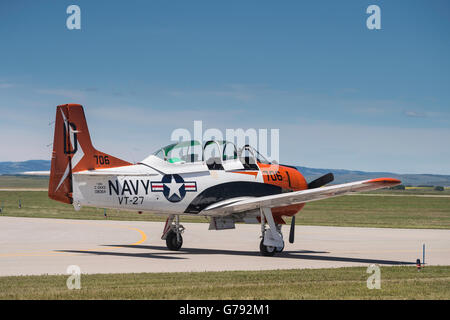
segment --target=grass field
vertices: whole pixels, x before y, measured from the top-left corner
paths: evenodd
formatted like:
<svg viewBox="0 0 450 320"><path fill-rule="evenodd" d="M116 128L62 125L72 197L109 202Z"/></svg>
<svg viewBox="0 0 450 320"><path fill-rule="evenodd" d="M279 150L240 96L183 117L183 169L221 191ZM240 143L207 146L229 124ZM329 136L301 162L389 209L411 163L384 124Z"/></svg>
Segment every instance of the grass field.
<svg viewBox="0 0 450 320"><path fill-rule="evenodd" d="M48 188L49 178L44 176L16 176L0 175L0 188Z"/></svg>
<svg viewBox="0 0 450 320"><path fill-rule="evenodd" d="M368 274L365 267L357 267L330 269L277 270L269 271L241 271L186 273L156 273L88 275L81 275L81 290L68 290L66 286L67 276L34 276L0 277L0 299L448 299L450 295L450 267L427 267L418 272L415 267L383 267L381 269L381 289L367 289Z"/></svg>
<svg viewBox="0 0 450 320"><path fill-rule="evenodd" d="M15 188L40 188L40 189L48 187L49 178L45 176L34 176L12 175L0 175L0 189ZM432 187L406 187L406 190L395 190L385 189L368 192L366 193L386 194L408 194L412 195L416 194L431 195L450 195L450 187L445 187L445 191L437 191Z"/></svg>
<svg viewBox="0 0 450 320"><path fill-rule="evenodd" d="M450 188L446 188L442 191L437 191L432 188L425 188L413 187L411 188L406 188L406 190L381 189L363 193L366 194L384 194L405 195L442 195L449 196L450 194Z"/></svg>
<svg viewBox="0 0 450 320"><path fill-rule="evenodd" d="M427 228L450 229L450 197L436 198L403 196L363 195L354 195L334 198L308 203L297 217L296 223L300 225L354 226L371 227L416 228ZM79 211L75 211L71 205L65 205L49 199L45 191L0 191L0 205L3 209L1 215L6 216L40 217L51 218L82 219L105 219L103 209L90 208L86 207ZM148 213L139 214L134 211L127 211L107 210L107 219L122 220L165 221L165 217ZM207 218L199 217L184 216L181 221L190 222L207 222ZM19 210L19 198L22 206ZM290 223L289 218L286 223Z"/></svg>

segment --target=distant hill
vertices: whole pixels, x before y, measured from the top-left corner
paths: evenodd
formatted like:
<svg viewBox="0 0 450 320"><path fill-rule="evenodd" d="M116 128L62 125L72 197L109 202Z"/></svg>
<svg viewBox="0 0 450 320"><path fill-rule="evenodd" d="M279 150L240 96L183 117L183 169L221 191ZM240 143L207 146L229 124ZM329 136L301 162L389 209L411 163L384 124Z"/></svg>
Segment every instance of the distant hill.
<svg viewBox="0 0 450 320"><path fill-rule="evenodd" d="M333 173L335 177L334 184L343 183L358 180L370 179L380 177L390 177L400 179L404 185L420 186L418 185L444 186L450 187L450 175L418 174L400 174L385 172L369 172L338 169L321 169L297 166L298 169L305 177L309 181L329 172ZM18 162L0 162L0 175L12 175L27 171L46 171L50 170L50 160L28 160L30 161Z"/></svg>
<svg viewBox="0 0 450 320"><path fill-rule="evenodd" d="M356 171L340 169L319 169L304 167L297 167L298 169L307 179L309 181L329 172L333 173L335 177L334 183L339 184L359 180L369 179L381 177L389 177L401 180L403 185L419 186L420 185L441 186L450 187L450 175L420 174L399 174L387 172L372 172Z"/></svg>
<svg viewBox="0 0 450 320"><path fill-rule="evenodd" d="M27 160L29 161L17 162L0 162L0 175L7 175L16 174L27 171L49 171L51 162L50 160Z"/></svg>

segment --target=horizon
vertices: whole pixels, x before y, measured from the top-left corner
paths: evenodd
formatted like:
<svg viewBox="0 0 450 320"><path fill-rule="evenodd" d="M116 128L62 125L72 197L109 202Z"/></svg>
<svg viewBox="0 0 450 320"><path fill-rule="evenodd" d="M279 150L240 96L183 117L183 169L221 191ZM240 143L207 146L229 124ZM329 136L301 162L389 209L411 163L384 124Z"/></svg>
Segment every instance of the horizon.
<svg viewBox="0 0 450 320"><path fill-rule="evenodd" d="M436 174L423 172L421 173L400 173L396 172L380 171L369 171L352 169L340 168L323 168L306 166L300 165L290 164L288 165L292 165L296 167L302 167L315 170L339 170L356 172L373 173L386 173L400 175L429 175L446 176L450 176L450 174ZM2 163L21 163L31 161L46 161L51 162L51 159L28 159L30 160L16 161L0 161L0 165ZM0 175L4 175L5 174L0 174Z"/></svg>

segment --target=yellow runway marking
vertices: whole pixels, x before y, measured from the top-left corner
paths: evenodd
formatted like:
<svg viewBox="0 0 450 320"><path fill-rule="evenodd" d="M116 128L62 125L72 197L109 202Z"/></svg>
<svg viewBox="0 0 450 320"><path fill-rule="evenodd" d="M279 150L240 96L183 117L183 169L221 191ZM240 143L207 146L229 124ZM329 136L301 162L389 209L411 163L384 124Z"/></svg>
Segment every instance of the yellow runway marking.
<svg viewBox="0 0 450 320"><path fill-rule="evenodd" d="M138 231L141 235L141 239L138 241L132 244L133 245L138 245L146 241L147 237L145 233L141 230L136 228L129 228L129 229Z"/></svg>

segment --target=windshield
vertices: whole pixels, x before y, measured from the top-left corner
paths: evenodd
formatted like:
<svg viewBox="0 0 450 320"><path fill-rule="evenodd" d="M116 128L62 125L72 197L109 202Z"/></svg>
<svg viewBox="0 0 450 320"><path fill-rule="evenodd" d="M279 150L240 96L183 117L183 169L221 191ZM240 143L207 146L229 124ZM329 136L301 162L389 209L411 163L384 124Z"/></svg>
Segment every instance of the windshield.
<svg viewBox="0 0 450 320"><path fill-rule="evenodd" d="M213 157L218 157L219 159L221 154L223 160L232 160L237 159L237 150L235 146L232 142L226 141L220 141L210 140L205 143L204 149L203 160L207 160Z"/></svg>
<svg viewBox="0 0 450 320"><path fill-rule="evenodd" d="M179 163L194 162L201 161L202 154L202 150L201 143L195 140L191 140L189 141L185 141L178 143L171 144L160 149L153 154L156 156L170 163Z"/></svg>
<svg viewBox="0 0 450 320"><path fill-rule="evenodd" d="M271 162L265 158L262 154L255 150L257 155L257 159L259 163L267 164L271 164Z"/></svg>
<svg viewBox="0 0 450 320"><path fill-rule="evenodd" d="M216 141L212 140L208 141L202 146L202 143L196 140L189 140L171 144L164 147L152 154L155 156L170 163L190 163L203 161L220 163L223 161L238 159L238 151L235 145L229 141ZM241 151L241 157L246 158L248 162L255 162L256 159L259 163L271 164L266 158L253 148L247 145Z"/></svg>

